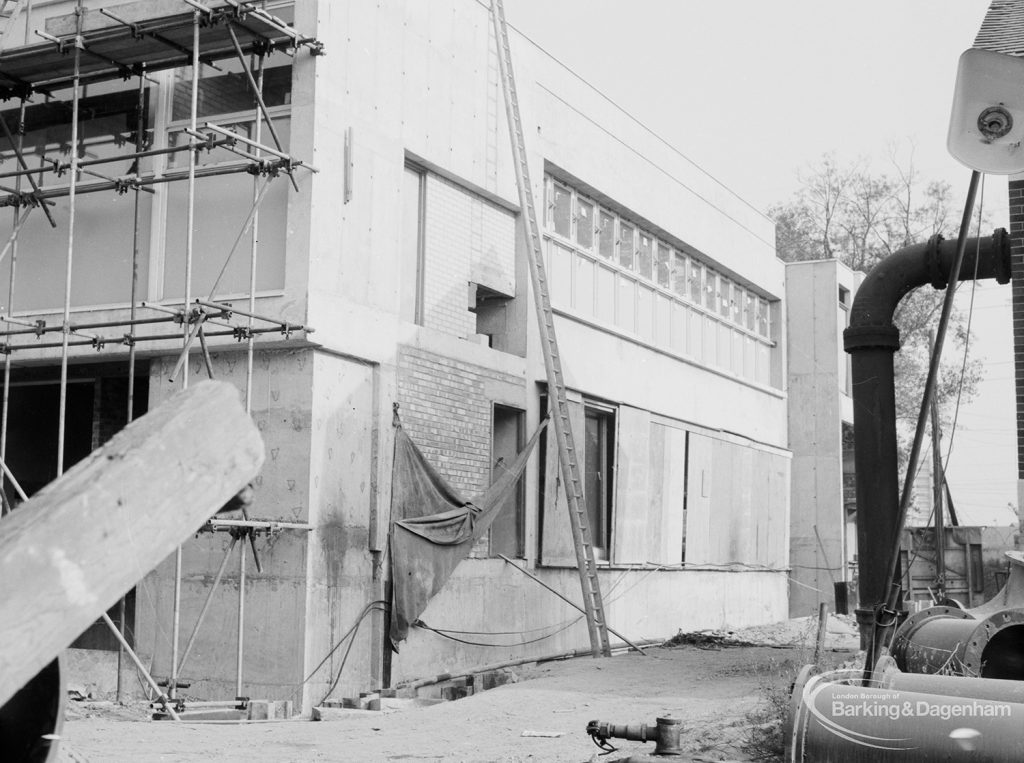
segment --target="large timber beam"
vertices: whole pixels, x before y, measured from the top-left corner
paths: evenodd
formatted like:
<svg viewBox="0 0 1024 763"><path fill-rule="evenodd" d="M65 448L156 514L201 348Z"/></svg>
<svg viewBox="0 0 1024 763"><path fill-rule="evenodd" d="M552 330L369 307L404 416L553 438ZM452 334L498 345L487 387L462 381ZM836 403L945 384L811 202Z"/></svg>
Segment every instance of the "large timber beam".
<svg viewBox="0 0 1024 763"><path fill-rule="evenodd" d="M178 394L128 426L109 441L0 521L0 706L49 663L84 630L214 514L255 476L264 459L263 443L251 418L245 413L236 390L225 382L205 381Z"/></svg>

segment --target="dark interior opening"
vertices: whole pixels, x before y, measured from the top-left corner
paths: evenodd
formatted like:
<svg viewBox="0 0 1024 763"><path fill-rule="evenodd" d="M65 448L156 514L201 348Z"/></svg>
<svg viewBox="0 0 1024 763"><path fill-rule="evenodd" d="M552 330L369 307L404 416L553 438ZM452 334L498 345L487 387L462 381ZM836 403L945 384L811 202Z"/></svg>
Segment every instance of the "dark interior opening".
<svg viewBox="0 0 1024 763"><path fill-rule="evenodd" d="M1001 630L992 637L982 654L981 677L1012 680L1024 680L1024 625L1012 625Z"/></svg>
<svg viewBox="0 0 1024 763"><path fill-rule="evenodd" d="M60 399L59 367L12 369L8 400L6 464L23 490L30 497L57 477L57 457ZM126 363L72 365L68 370L64 440L64 467L65 471L102 445L128 423L128 368ZM71 644L75 648L115 651L120 645L102 620L98 620ZM137 362L133 398L133 419L143 415L148 406L148 364ZM125 597L125 634L129 644L134 644L135 592L133 588ZM9 506L16 511L21 499L11 482L3 479L3 490ZM116 624L120 622L120 606L118 602L107 613Z"/></svg>

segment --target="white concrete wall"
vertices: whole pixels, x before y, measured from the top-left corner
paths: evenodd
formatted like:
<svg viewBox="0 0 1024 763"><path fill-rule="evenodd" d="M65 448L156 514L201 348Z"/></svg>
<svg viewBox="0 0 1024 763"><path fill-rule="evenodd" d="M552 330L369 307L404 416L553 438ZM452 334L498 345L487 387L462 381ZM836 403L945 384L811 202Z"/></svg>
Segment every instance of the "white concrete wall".
<svg viewBox="0 0 1024 763"><path fill-rule="evenodd" d="M834 606L833 580L844 580L845 536L845 514L843 506L841 401L845 370L837 308L841 266L834 260L792 263L787 266L789 421L789 446L792 450L791 565L790 613L794 616L813 614L822 601Z"/></svg>
<svg viewBox="0 0 1024 763"><path fill-rule="evenodd" d="M316 702L342 665L336 657L302 691L297 685L355 621L364 606L378 596L390 497L391 403L398 400L398 358L401 347L413 347L520 380L512 393L503 385L501 402L524 408L530 430L540 419L537 383L545 379L532 310L527 313L522 241L509 241L502 251L517 250L515 318L529 341L525 358L467 342L450 324L419 326L400 320L401 190L406 159L507 211L518 207L490 21L486 7L472 0L380 2L297 2L296 25L325 43L325 57L297 56L293 81L291 151L320 170L298 173L299 192L288 191L285 288L260 309L316 327L310 347L261 355L255 378L260 402L255 408L270 454L253 514L310 520L317 528L310 536L280 535L268 553L265 579L251 578L247 620L247 685L254 694ZM784 295L784 268L774 257L772 224L514 32L512 42L534 192L540 204L546 162L570 174L731 277L777 299ZM754 384L700 366L567 316L556 318L568 386L606 401L713 431L724 430L773 449L786 447L786 383ZM611 622L632 637L665 637L683 629L750 624L784 617L787 600L785 572L667 571L649 575L613 568L602 572L609 596ZM565 618L561 602L499 560L468 560L423 617L434 626L493 631L545 626ZM506 652L539 654L587 645L586 633L578 626L537 645L486 650L457 647L417 632L394 662L394 679L494 661ZM186 677L208 696L228 696L233 689L233 599L228 578ZM166 673L170 576L166 561L140 593L140 645L159 672ZM364 625L338 685L342 694L375 687L381 680L383 622L373 614ZM206 535L186 547L185 611L195 613L227 541ZM536 566L538 468L527 471L527 564ZM445 261L453 300L464 294L475 264L461 250ZM160 380L174 360L173 343L155 348L169 355L154 366L152 400L157 403L169 388ZM540 569L541 574L571 595L579 584L573 570ZM217 357L216 373L238 381L240 354Z"/></svg>
<svg viewBox="0 0 1024 763"><path fill-rule="evenodd" d="M468 665L493 663L525 655L549 655L589 647L585 620L579 612L500 560L473 560L460 565L446 587L431 602L421 619L433 628L482 632L460 638L503 646L488 648L458 644L427 630L413 629L395 659L393 678L398 681L464 669ZM665 638L683 632L709 628L742 627L786 618L786 578L778 573L720 572L647 569L607 570L600 572L601 589L607 592L606 614L610 626L632 640ZM574 569L546 570L543 580L571 600L580 600L578 574ZM525 647L518 643L550 636ZM503 636L486 635L498 631L513 631ZM621 642L614 636L610 636L613 644Z"/></svg>
<svg viewBox="0 0 1024 763"><path fill-rule="evenodd" d="M490 22L486 8L469 0L426 3L319 3L317 32L330 54L316 61L314 156L322 172L313 179L310 272L310 322L319 328L314 338L332 351L374 363L383 380L394 380L398 347L427 348L454 362L494 368L522 379L521 397L505 402L527 408L530 429L539 418L536 386L544 378L532 309L525 319L530 335L527 361L459 339L470 324L417 327L399 320L402 205L398 196L406 158L444 179L514 210L517 204ZM545 161L584 181L660 232L684 242L718 270L777 299L783 295L784 270L773 254L773 225L513 32L512 44L536 201L542 204ZM713 430L727 430L774 448L786 447L786 400L782 381L769 388L710 370L561 315L556 321L568 386L592 396ZM612 606L613 621L631 633L667 636L679 629L770 620L783 616L787 603L785 572L729 573L674 571L651 576ZM423 618L432 625L460 629L505 630L549 624L563 606L529 580L492 559L466 560ZM394 659L394 679L438 672L457 664L493 662L503 654L586 646L586 631L577 627L544 644L502 649L465 648L417 631ZM536 555L536 467L527 471L527 557ZM470 276L460 249L448 263L452 299L461 299ZM573 571L540 569L540 573L573 593L578 583ZM345 204L344 144L350 127L352 198ZM685 591L671 607L654 606L662 587ZM387 426L378 429L381 454L391 447ZM524 606L506 607L510 595ZM610 569L608 586L621 573Z"/></svg>
<svg viewBox="0 0 1024 763"><path fill-rule="evenodd" d="M307 615L308 547L316 551L321 539L332 539L330 526L319 529L314 540L301 531L287 531L255 541L265 571L257 573L248 547L246 569L243 691L250 696L297 700L304 664L303 633ZM321 496L311 478L313 352L308 349L296 352L270 351L256 354L251 411L266 445L266 460L254 483L254 500L249 512L253 518L300 522L318 518ZM239 552L236 545L180 680L191 683L189 696L220 699L235 697L236 649L238 622ZM139 584L136 597L137 650L155 676L166 678L170 674L173 613L174 556L170 556ZM183 651L231 539L227 533L203 533L183 544L180 647ZM215 378L234 384L241 396L245 386L245 354L237 351L213 354ZM154 407L181 387L167 380L177 358L170 356L151 363L149 408ZM190 379L193 384L207 377L201 364L193 364Z"/></svg>

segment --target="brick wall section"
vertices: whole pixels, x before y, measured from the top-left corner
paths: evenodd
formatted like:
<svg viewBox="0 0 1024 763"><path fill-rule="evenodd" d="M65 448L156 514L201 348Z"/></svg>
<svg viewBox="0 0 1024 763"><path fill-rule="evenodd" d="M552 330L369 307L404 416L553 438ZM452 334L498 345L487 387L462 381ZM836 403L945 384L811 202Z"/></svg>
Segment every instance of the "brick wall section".
<svg viewBox="0 0 1024 763"><path fill-rule="evenodd" d="M440 474L467 499L477 498L490 484L490 468L492 401L485 395L485 386L488 379L521 384L523 380L482 367L464 363L416 348L401 347L398 356L398 393L401 419L406 430Z"/></svg>
<svg viewBox="0 0 1024 763"><path fill-rule="evenodd" d="M515 245L515 217L510 213L442 178L428 172L426 180L426 201L424 243L424 325L460 337L467 337L476 333L476 316L469 311L469 285L475 264L485 263L485 270L511 276L514 271Z"/></svg>
<svg viewBox="0 0 1024 763"><path fill-rule="evenodd" d="M1009 201L1011 249L1012 297L1015 385L1017 433L1018 479L1024 479L1024 179L1014 179L1009 182Z"/></svg>

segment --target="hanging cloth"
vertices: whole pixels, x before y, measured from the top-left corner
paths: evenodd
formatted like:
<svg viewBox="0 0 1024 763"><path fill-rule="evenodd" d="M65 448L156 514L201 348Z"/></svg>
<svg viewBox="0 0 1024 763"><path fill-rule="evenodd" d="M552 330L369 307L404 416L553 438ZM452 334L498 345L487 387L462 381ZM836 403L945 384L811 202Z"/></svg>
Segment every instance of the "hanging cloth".
<svg viewBox="0 0 1024 763"><path fill-rule="evenodd" d="M467 501L439 475L399 423L395 433L395 452L392 482L392 520L391 530L392 598L390 640L396 652L398 643L407 637L409 626L426 608L430 600L444 585L457 565L487 531L524 471L530 454L546 424L545 419L516 459L476 502Z"/></svg>

